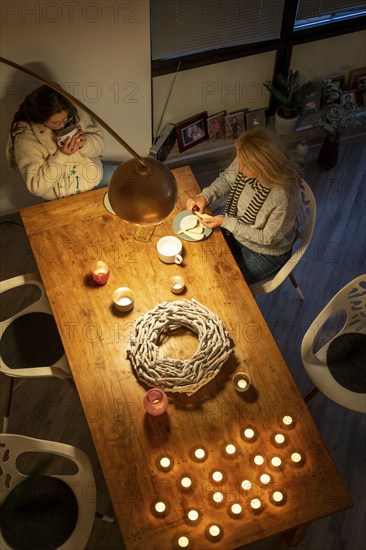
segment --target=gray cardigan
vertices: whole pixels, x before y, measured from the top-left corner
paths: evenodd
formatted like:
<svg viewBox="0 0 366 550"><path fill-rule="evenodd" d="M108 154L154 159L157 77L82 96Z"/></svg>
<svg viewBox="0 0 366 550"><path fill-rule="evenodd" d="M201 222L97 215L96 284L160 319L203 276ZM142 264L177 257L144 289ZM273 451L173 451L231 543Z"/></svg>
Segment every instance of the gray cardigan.
<svg viewBox="0 0 366 550"><path fill-rule="evenodd" d="M295 238L297 225L297 209L299 202L299 188L296 184L283 187L276 186L272 188L260 209L253 224L249 225L239 219L245 212L255 193L250 185L245 185L238 201L236 217L225 215L224 221L221 227L228 230L239 242L254 252L271 255L282 255L291 249ZM239 165L236 158L232 163L210 186L203 189L201 194L211 203L229 192L235 183Z"/></svg>

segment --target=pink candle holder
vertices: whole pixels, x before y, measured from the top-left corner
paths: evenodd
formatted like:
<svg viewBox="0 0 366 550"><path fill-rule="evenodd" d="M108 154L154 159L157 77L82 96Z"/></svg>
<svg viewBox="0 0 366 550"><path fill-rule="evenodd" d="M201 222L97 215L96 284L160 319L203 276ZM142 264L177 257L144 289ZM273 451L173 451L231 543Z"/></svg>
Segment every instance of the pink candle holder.
<svg viewBox="0 0 366 550"><path fill-rule="evenodd" d="M103 285L107 283L109 276L109 268L107 264L103 261L100 260L95 263L91 271L91 274L93 279L95 283L99 285Z"/></svg>
<svg viewBox="0 0 366 550"><path fill-rule="evenodd" d="M162 414L166 411L168 404L168 399L164 391L158 388L154 388L149 390L145 393L143 401L143 405L147 413L153 416L158 416Z"/></svg>

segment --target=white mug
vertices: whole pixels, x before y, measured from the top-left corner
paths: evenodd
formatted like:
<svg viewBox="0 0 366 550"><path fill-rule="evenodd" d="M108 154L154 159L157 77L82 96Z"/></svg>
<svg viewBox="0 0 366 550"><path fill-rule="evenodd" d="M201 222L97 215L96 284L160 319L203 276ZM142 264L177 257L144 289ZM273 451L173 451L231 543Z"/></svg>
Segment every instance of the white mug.
<svg viewBox="0 0 366 550"><path fill-rule="evenodd" d="M165 236L160 239L157 244L157 248L158 256L161 261L165 263L175 263L179 265L184 261L181 255L182 249L182 243L177 237L173 236Z"/></svg>

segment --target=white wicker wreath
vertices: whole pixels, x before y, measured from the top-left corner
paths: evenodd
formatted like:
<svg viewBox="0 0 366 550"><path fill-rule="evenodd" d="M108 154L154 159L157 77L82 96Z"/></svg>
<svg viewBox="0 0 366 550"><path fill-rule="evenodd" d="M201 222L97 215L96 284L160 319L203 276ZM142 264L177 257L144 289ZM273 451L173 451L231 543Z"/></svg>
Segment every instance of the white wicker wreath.
<svg viewBox="0 0 366 550"><path fill-rule="evenodd" d="M219 318L211 311L193 299L159 303L155 308L140 316L136 321L130 337L127 354L138 379L149 386L162 388L170 392L181 392L192 394L214 377L233 351L228 334ZM198 349L191 358L186 360L172 359L162 354L158 345L159 338L163 331L169 329L176 329L183 326L190 329L197 334L199 341Z"/></svg>

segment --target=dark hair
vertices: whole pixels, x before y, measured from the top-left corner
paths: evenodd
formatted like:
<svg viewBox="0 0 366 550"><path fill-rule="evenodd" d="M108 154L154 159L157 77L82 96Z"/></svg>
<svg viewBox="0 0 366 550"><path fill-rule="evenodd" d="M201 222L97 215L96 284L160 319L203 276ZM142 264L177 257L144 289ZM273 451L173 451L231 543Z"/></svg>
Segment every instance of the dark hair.
<svg viewBox="0 0 366 550"><path fill-rule="evenodd" d="M44 123L53 115L65 111L69 116L74 124L79 121L77 110L71 101L66 98L60 93L46 85L42 85L29 94L20 105L18 110L15 114L11 124L10 132L11 138L10 161L13 166L15 165L14 158L14 138L16 126L20 122L26 122L30 124Z"/></svg>
<svg viewBox="0 0 366 550"><path fill-rule="evenodd" d="M32 92L24 99L14 117L11 126L11 130L16 122L24 121L30 124L40 123L44 123L53 115L65 111L72 117L77 118L77 111L75 106L66 98L58 92L46 85L43 85Z"/></svg>

